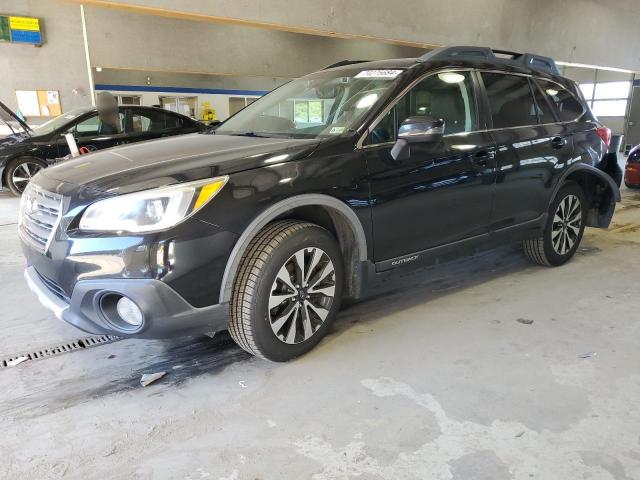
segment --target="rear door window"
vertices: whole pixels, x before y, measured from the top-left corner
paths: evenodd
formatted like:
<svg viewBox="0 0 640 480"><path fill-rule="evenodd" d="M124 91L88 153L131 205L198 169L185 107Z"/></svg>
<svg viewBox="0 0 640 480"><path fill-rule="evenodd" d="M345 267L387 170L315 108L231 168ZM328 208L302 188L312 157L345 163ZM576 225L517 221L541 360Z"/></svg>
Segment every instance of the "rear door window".
<svg viewBox="0 0 640 480"><path fill-rule="evenodd" d="M129 116L128 129L127 133L148 133L159 132L167 129L166 123L168 115L158 111L153 110L145 111L131 109Z"/></svg>
<svg viewBox="0 0 640 480"><path fill-rule="evenodd" d="M536 81L540 86L545 95L555 107L557 114L561 121L572 121L578 119L584 112L584 107L580 101L570 92L566 89L555 83L540 79L536 79Z"/></svg>
<svg viewBox="0 0 640 480"><path fill-rule="evenodd" d="M507 74L482 72L482 77L489 101L493 123L493 128L499 129L534 125L538 124L537 109L527 77Z"/></svg>
<svg viewBox="0 0 640 480"><path fill-rule="evenodd" d="M175 115L166 114L165 117L165 126L168 130L169 129L179 128L183 126L183 119Z"/></svg>

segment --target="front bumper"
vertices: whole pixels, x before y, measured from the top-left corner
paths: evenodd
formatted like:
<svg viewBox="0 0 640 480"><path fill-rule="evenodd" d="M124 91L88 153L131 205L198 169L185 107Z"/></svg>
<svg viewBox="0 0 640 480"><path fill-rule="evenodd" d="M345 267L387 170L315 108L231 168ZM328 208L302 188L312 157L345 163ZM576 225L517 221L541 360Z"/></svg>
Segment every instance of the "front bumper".
<svg viewBox="0 0 640 480"><path fill-rule="evenodd" d="M165 338L219 331L227 328L229 307L227 303L198 308L191 305L173 289L162 281L154 279L114 279L82 280L77 282L70 299L66 299L49 287L32 265L25 270L25 276L28 286L37 296L40 302L60 319L86 332L93 334L108 334L126 337L147 338ZM134 301L143 312L144 322L140 329L131 332L120 329L104 315L100 307L100 300L106 294L113 294L125 296Z"/></svg>

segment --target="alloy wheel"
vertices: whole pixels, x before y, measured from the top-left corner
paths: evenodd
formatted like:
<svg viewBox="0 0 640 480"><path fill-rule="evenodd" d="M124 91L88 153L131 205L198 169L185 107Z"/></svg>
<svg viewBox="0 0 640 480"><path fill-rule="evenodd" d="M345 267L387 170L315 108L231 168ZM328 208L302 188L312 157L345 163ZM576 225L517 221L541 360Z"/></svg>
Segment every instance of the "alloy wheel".
<svg viewBox="0 0 640 480"><path fill-rule="evenodd" d="M554 215L551 234L552 245L555 252L560 255L566 255L573 248L579 237L582 224L582 212L580 200L574 195L567 195L559 204Z"/></svg>
<svg viewBox="0 0 640 480"><path fill-rule="evenodd" d="M329 256L322 249L315 247L301 249L293 254L280 268L273 283L269 297L269 319L271 328L278 339L287 344L297 344L309 339L323 324L329 313L334 300L336 283L334 266Z"/></svg>
<svg viewBox="0 0 640 480"><path fill-rule="evenodd" d="M35 176L39 171L43 169L42 165L35 162L24 162L16 167L12 174L12 180L13 184L18 191L22 193L33 176Z"/></svg>

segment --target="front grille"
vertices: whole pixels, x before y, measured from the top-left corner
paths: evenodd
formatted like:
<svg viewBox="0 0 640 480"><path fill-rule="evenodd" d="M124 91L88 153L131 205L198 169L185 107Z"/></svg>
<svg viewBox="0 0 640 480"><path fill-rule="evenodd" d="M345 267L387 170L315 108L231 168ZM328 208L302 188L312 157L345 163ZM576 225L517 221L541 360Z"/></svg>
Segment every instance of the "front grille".
<svg viewBox="0 0 640 480"><path fill-rule="evenodd" d="M30 183L25 190L22 196L19 223L19 230L23 239L44 254L60 220L62 209L62 196L44 190L31 183Z"/></svg>
<svg viewBox="0 0 640 480"><path fill-rule="evenodd" d="M45 285L54 295L68 303L70 302L70 298L66 294L64 290L54 281L39 273L38 274L39 277Z"/></svg>

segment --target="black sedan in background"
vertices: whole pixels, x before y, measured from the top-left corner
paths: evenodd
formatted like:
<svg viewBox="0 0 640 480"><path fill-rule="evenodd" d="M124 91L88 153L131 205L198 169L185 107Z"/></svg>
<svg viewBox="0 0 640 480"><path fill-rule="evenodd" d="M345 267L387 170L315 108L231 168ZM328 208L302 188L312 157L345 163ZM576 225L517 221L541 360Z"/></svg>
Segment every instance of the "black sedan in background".
<svg viewBox="0 0 640 480"><path fill-rule="evenodd" d="M0 102L0 123L6 130L7 136L0 138L0 190L7 188L17 196L21 195L30 178L55 159L63 157L71 153L64 135L68 133L72 133L79 148L84 151L92 151L129 143L143 141L163 137L197 132L205 129L204 125L186 116L158 108L135 106L118 106L118 115L108 118L101 116L95 107L80 108L70 111L36 127L30 127L13 112Z"/></svg>

